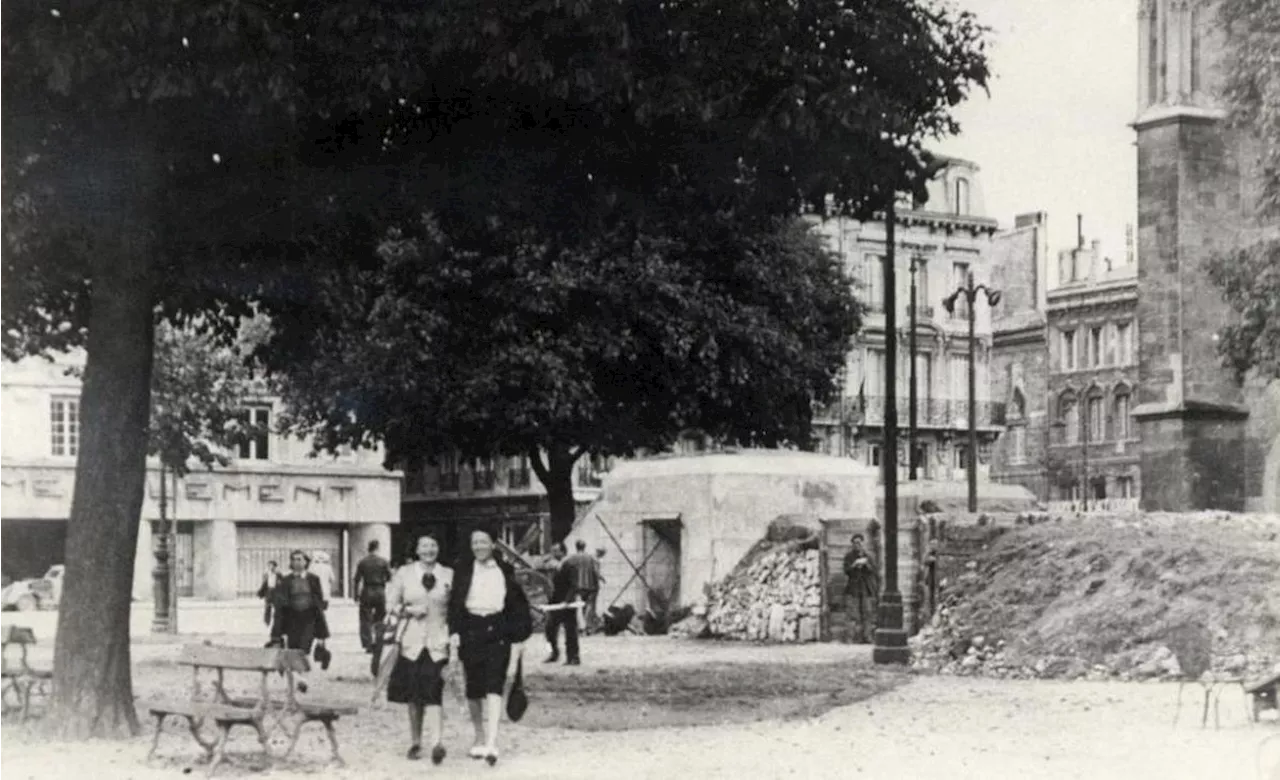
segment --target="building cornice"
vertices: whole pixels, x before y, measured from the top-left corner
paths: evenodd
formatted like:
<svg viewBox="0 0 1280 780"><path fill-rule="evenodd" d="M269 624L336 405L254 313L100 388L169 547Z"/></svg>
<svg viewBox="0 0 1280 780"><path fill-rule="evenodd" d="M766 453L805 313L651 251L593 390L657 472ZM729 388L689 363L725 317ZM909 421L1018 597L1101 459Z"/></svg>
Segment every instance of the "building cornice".
<svg viewBox="0 0 1280 780"><path fill-rule="evenodd" d="M1153 105L1144 110L1130 125L1134 130L1139 132L1163 125L1181 122L1190 122L1211 123L1223 120L1226 115L1225 111L1218 108L1180 104L1176 105Z"/></svg>

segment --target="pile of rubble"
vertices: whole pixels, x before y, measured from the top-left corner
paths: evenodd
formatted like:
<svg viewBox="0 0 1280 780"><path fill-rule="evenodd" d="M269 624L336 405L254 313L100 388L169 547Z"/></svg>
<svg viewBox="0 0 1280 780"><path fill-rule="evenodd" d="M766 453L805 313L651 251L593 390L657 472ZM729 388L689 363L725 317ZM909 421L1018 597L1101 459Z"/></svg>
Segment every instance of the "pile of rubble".
<svg viewBox="0 0 1280 780"><path fill-rule="evenodd" d="M739 640L782 642L811 642L819 640L822 591L819 540L813 531L800 526L771 526L769 538L757 544L727 577L707 588L705 603L696 608L693 615L670 628L673 635L699 638L710 637Z"/></svg>
<svg viewBox="0 0 1280 780"><path fill-rule="evenodd" d="M1251 679L1280 670L1280 592L1275 589L1277 522L1275 517L1206 513L1090 518L1076 522L1014 521L1036 527L995 537L944 582L939 610L911 641L913 665L920 670L949 674L1020 679L1152 680L1181 678L1185 671Z"/></svg>

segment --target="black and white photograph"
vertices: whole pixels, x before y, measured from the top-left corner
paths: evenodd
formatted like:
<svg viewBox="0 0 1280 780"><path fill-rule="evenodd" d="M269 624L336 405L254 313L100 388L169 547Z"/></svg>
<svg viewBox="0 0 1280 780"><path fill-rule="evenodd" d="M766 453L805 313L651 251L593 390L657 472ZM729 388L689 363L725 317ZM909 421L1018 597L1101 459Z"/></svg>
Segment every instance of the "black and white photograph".
<svg viewBox="0 0 1280 780"><path fill-rule="evenodd" d="M1273 0L9 0L0 7L0 610L3 658L0 770L8 780L490 777L517 780L858 778L968 780L1280 780L1280 6Z"/></svg>

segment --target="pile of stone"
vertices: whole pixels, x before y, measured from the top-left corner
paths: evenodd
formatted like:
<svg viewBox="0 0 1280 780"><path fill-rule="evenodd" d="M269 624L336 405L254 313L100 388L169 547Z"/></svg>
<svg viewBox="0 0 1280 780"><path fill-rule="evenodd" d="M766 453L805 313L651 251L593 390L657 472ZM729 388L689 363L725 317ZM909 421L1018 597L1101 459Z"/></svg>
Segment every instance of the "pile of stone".
<svg viewBox="0 0 1280 780"><path fill-rule="evenodd" d="M726 578L707 587L705 602L695 607L692 616L671 627L671 635L698 638L712 637L736 640L780 642L818 642L822 601L820 546L817 530L793 519L781 518L771 525L766 538L754 546Z"/></svg>
<svg viewBox="0 0 1280 780"><path fill-rule="evenodd" d="M708 595L706 617L709 632L714 636L731 639L782 642L810 642L818 640L821 605L821 587L819 550L815 547L803 548L795 544L759 556L741 571L736 571L723 581L712 586Z"/></svg>

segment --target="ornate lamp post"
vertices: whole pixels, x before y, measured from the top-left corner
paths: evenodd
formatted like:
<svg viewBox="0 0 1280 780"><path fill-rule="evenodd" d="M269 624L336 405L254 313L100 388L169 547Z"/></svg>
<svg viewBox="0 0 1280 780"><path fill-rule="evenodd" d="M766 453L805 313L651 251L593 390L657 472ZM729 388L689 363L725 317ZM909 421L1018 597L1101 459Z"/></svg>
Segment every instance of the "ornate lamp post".
<svg viewBox="0 0 1280 780"><path fill-rule="evenodd" d="M909 385L908 449L909 471L908 477L910 481L918 480L917 447L917 407L918 403L917 374L917 271L921 258L917 255L913 255L910 264L910 302L909 313L910 317L909 350L910 354Z"/></svg>
<svg viewBox="0 0 1280 780"><path fill-rule="evenodd" d="M975 333L976 303L979 291L983 293L991 307L996 306L1001 298L1001 292L982 284L976 284L971 270L967 276L967 285L958 288L943 300L943 305L948 314L953 314L957 299L962 295L968 304L968 449L967 457L968 499L968 512L977 513L977 437L976 414L976 337Z"/></svg>
<svg viewBox="0 0 1280 780"><path fill-rule="evenodd" d="M171 619L171 574L172 570L169 531L167 520L167 492L166 467L161 460L160 477L160 493L159 497L160 519L154 552L155 564L153 572L154 613L152 627L152 633L172 633L174 629Z"/></svg>

